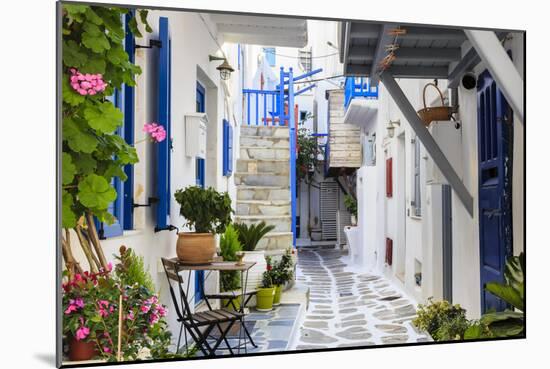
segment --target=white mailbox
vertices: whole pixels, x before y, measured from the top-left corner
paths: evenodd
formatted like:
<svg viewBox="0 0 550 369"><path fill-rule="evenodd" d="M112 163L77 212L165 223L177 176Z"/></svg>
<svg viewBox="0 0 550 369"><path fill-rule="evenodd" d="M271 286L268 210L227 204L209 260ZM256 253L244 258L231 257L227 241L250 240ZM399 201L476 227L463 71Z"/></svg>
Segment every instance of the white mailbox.
<svg viewBox="0 0 550 369"><path fill-rule="evenodd" d="M435 140L443 152L458 175L461 179L463 174L462 145L462 129L455 129L455 123L451 121L442 121L440 122L434 122L430 125L429 130ZM426 165L426 182L428 185L441 184L448 184L448 182L432 159L429 156Z"/></svg>
<svg viewBox="0 0 550 369"><path fill-rule="evenodd" d="M185 152L187 157L199 157L205 159L206 157L207 128L208 118L206 113L190 113L185 115Z"/></svg>

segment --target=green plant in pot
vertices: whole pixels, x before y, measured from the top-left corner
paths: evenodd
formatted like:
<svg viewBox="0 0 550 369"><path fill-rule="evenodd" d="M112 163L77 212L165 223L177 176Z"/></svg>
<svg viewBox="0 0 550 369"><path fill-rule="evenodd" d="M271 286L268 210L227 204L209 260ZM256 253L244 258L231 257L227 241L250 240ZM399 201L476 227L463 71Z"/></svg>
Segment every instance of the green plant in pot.
<svg viewBox="0 0 550 369"><path fill-rule="evenodd" d="M273 282L273 272L270 260L267 260L267 264L266 269L263 273L261 283L258 289L256 298L257 298L256 310L260 311L272 311L273 305L275 290Z"/></svg>
<svg viewBox="0 0 550 369"><path fill-rule="evenodd" d="M351 220L353 225L357 225L357 201L353 196L348 194L349 195L345 195L344 200L344 204L347 210L350 212L351 216Z"/></svg>
<svg viewBox="0 0 550 369"><path fill-rule="evenodd" d="M224 261L238 261L238 253L243 250L238 239L238 234L233 225L228 225L224 233L220 239L220 254L223 258ZM233 291L238 290L241 286L240 272L236 271L222 271L220 274L220 290L223 292ZM222 305L229 308L234 306L238 309L240 305L240 298L234 298L232 302L227 300L222 300Z"/></svg>
<svg viewBox="0 0 550 369"><path fill-rule="evenodd" d="M272 278L275 289L274 300L273 304L279 306L282 295L283 288L285 284L292 280L294 275L292 257L290 248L285 251L280 260L273 263L272 272ZM267 264L271 263L270 259Z"/></svg>
<svg viewBox="0 0 550 369"><path fill-rule="evenodd" d="M176 191L175 196L176 201L180 204L180 215L186 219L185 227L194 228L195 232L179 232L176 248L177 258L184 263L197 264L204 264L212 262L216 249L214 234L219 234L224 232L228 224L231 224L231 215L233 212L231 205L231 199L227 193L221 193L212 188L204 188L197 186L191 186L184 189L180 189Z"/></svg>

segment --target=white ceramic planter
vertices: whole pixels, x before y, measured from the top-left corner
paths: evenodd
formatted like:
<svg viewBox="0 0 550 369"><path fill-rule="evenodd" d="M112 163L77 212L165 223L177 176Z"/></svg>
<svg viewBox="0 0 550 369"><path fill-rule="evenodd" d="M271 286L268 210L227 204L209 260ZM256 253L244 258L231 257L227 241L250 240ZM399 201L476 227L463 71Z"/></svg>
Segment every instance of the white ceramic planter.
<svg viewBox="0 0 550 369"><path fill-rule="evenodd" d="M243 261L248 262L257 262L249 271L248 276L248 281L246 287L246 291L256 290L261 283L263 274L266 270L267 264L265 258L265 250L259 251L245 251L244 254ZM255 298L253 298L248 306L255 306Z"/></svg>

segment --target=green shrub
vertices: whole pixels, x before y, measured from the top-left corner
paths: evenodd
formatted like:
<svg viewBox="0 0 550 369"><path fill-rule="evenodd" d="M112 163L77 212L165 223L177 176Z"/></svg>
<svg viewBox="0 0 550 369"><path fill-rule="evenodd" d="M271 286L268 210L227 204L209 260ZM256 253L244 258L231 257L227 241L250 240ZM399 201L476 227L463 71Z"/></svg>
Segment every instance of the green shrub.
<svg viewBox="0 0 550 369"><path fill-rule="evenodd" d="M344 200L344 204L346 208L352 215L357 216L357 201L353 196L349 195L345 195Z"/></svg>
<svg viewBox="0 0 550 369"><path fill-rule="evenodd" d="M227 225L231 223L231 215L233 212L231 205L231 200L227 192L221 193L210 187L206 189L198 186L191 186L184 189L180 189L175 192L175 199L180 205L180 215L186 219L186 226L193 227L197 233L215 233L219 234L224 232Z"/></svg>
<svg viewBox="0 0 550 369"><path fill-rule="evenodd" d="M249 225L242 223L234 225L237 231L239 236L239 240L241 243L244 251L254 251L259 241L269 232L276 228L272 225L268 225L262 220L261 222L257 224Z"/></svg>
<svg viewBox="0 0 550 369"><path fill-rule="evenodd" d="M149 272L147 267L145 265L143 256L138 255L130 248L126 248L125 246L121 246L120 251L120 255L115 256L119 263L116 267L116 272L120 277L124 279L125 284L130 285L138 284L140 286L144 286L150 291L155 291L155 285Z"/></svg>
<svg viewBox="0 0 550 369"><path fill-rule="evenodd" d="M290 248L286 250L286 251L279 261L273 263L272 276L273 284L278 285L283 285L292 279L294 275L292 257Z"/></svg>
<svg viewBox="0 0 550 369"><path fill-rule="evenodd" d="M238 238L238 233L232 225L228 225L224 233L220 239L220 245L221 255L225 261L237 261L237 253L242 250L242 248ZM230 271L228 272L221 272L220 275L221 291L232 291L240 288L240 273L237 271Z"/></svg>
<svg viewBox="0 0 550 369"><path fill-rule="evenodd" d="M416 327L429 333L435 341L443 341L460 340L464 338L464 334L470 323L466 317L466 311L457 304L453 305L444 300L440 301L434 301L430 298L427 304L420 304L417 313L417 318L413 319L413 323Z"/></svg>

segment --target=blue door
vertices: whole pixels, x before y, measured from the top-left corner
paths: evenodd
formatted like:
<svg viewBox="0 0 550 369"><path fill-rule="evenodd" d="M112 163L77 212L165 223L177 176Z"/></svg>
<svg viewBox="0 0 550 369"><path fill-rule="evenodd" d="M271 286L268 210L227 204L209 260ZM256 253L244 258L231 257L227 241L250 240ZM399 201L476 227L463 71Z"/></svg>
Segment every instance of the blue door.
<svg viewBox="0 0 550 369"><path fill-rule="evenodd" d="M512 254L512 156L513 138L511 110L500 90L487 70L478 77L478 122L479 188L479 217L480 253L481 311L485 312L493 310L500 311L506 309L506 303L484 290L486 282L503 281L504 268L507 257Z"/></svg>

